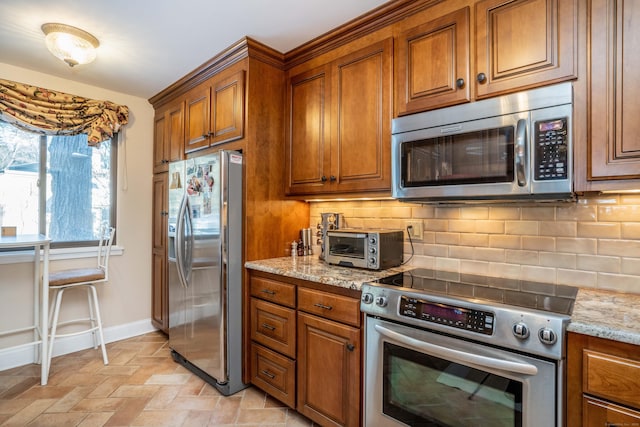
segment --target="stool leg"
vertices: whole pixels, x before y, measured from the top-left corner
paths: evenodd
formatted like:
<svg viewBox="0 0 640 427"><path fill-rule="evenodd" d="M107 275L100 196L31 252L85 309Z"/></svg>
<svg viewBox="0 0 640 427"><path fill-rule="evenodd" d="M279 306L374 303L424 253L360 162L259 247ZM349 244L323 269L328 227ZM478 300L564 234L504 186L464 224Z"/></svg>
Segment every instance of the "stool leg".
<svg viewBox="0 0 640 427"><path fill-rule="evenodd" d="M50 368L51 364L54 342L55 341L60 307L62 298L65 288L55 289L55 307L53 312L53 316L51 324L51 331L50 335L48 353L46 357L47 368L47 372L51 372ZM45 331L46 334L49 331Z"/></svg>
<svg viewBox="0 0 640 427"><path fill-rule="evenodd" d="M91 292L93 297L95 313L96 315L96 320L98 327L98 331L101 344L102 353L103 357L103 361L105 365L108 365L108 360L104 338L102 329L102 325L97 294L95 287L96 286L90 285Z"/></svg>
<svg viewBox="0 0 640 427"><path fill-rule="evenodd" d="M91 330L92 337L94 345L93 348L97 350L98 342L98 337L95 332L96 325L95 316L93 308L92 295L90 288L91 287L87 287L87 298L89 310L89 318Z"/></svg>

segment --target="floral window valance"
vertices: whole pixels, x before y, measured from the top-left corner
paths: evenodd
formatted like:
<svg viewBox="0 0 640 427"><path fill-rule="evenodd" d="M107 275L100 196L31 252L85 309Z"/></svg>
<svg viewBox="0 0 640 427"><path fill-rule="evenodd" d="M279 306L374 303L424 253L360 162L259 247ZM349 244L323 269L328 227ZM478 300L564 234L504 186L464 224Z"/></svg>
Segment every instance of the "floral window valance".
<svg viewBox="0 0 640 427"><path fill-rule="evenodd" d="M94 146L105 140L112 138L114 133L118 131L121 126L128 123L129 110L127 106L118 105L108 101L94 100L2 79L0 79L0 118L26 130L49 135L73 135L83 133L87 134L88 144Z"/></svg>

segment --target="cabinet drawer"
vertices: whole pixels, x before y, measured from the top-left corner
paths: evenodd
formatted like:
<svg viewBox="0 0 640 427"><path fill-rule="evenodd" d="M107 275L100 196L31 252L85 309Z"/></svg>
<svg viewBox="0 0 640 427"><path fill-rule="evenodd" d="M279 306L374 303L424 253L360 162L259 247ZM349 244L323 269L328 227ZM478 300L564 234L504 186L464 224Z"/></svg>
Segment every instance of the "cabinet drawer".
<svg viewBox="0 0 640 427"><path fill-rule="evenodd" d="M640 362L633 360L609 355L589 350L584 350L583 354L584 374L583 380L584 388L584 392L613 400L636 408L640 408Z"/></svg>
<svg viewBox="0 0 640 427"><path fill-rule="evenodd" d="M360 326L360 301L356 299L320 291L304 288L298 288L298 306L299 310L318 315L330 319L352 325L358 327Z"/></svg>
<svg viewBox="0 0 640 427"><path fill-rule="evenodd" d="M588 427L600 427L607 426L611 427L620 426L635 426L640 425L640 412L636 411L607 402L587 397L583 397L583 426Z"/></svg>
<svg viewBox="0 0 640 427"><path fill-rule="evenodd" d="M251 295L256 297L290 307L295 309L295 286L290 284L280 282L265 278L253 276L250 281Z"/></svg>
<svg viewBox="0 0 640 427"><path fill-rule="evenodd" d="M251 349L251 382L272 396L295 410L295 384L296 362L259 345L252 342Z"/></svg>
<svg viewBox="0 0 640 427"><path fill-rule="evenodd" d="M251 302L251 339L283 354L290 357L295 357L296 316L295 310L283 307L264 301L252 297Z"/></svg>

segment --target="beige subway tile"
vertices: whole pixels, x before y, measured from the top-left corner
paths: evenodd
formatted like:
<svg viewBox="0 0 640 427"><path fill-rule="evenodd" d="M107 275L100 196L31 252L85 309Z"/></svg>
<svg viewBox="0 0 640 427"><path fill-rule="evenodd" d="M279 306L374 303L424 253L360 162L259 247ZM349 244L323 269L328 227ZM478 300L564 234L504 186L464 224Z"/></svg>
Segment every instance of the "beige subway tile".
<svg viewBox="0 0 640 427"><path fill-rule="evenodd" d="M528 250L541 251L549 251L547 252L555 251L556 245L556 240L554 237L542 236L522 236L522 249Z"/></svg>
<svg viewBox="0 0 640 427"><path fill-rule="evenodd" d="M556 237L560 236L565 237L575 237L577 234L577 223L574 221L542 221L539 225L539 234L542 236L552 236Z"/></svg>
<svg viewBox="0 0 640 427"><path fill-rule="evenodd" d="M613 273L620 273L621 267L621 259L617 257L590 255L581 254L577 256L577 262L576 267L580 270Z"/></svg>
<svg viewBox="0 0 640 427"><path fill-rule="evenodd" d="M610 222L577 222L577 236L580 237L607 238L620 238L621 234L621 227L620 223Z"/></svg>
<svg viewBox="0 0 640 427"><path fill-rule="evenodd" d="M470 274L474 274L488 276L489 274L489 263L487 262L471 260L460 260L460 273Z"/></svg>
<svg viewBox="0 0 640 427"><path fill-rule="evenodd" d="M505 234L505 225L504 221L496 220L476 220L476 231L479 232L491 234Z"/></svg>
<svg viewBox="0 0 640 427"><path fill-rule="evenodd" d="M640 260L637 258L622 258L621 265L621 273L623 274L640 276Z"/></svg>
<svg viewBox="0 0 640 427"><path fill-rule="evenodd" d="M473 247L461 246L450 246L449 249L448 255L450 258L463 259L467 259L471 260L475 259L475 251Z"/></svg>
<svg viewBox="0 0 640 427"><path fill-rule="evenodd" d="M422 254L435 257L446 257L448 254L448 246L444 245L432 244L424 244L422 250Z"/></svg>
<svg viewBox="0 0 640 427"><path fill-rule="evenodd" d="M412 210L412 217L417 219L421 218L426 219L430 219L435 217L435 208L436 207L432 206L418 205L420 206L413 207Z"/></svg>
<svg viewBox="0 0 640 427"><path fill-rule="evenodd" d="M619 197L619 202L620 204L629 205L640 205L640 194L634 194L630 193L628 194L620 194Z"/></svg>
<svg viewBox="0 0 640 427"><path fill-rule="evenodd" d="M424 221L423 220L425 230L437 232L448 231L448 220L442 219L429 219Z"/></svg>
<svg viewBox="0 0 640 427"><path fill-rule="evenodd" d="M429 256L415 256L409 261L408 265L412 266L416 268L435 269L435 262L436 258Z"/></svg>
<svg viewBox="0 0 640 427"><path fill-rule="evenodd" d="M640 239L640 218L638 218L638 222L621 223L621 237L624 239Z"/></svg>
<svg viewBox="0 0 640 427"><path fill-rule="evenodd" d="M537 221L505 221L505 234L514 235L538 235L538 230L539 226Z"/></svg>
<svg viewBox="0 0 640 427"><path fill-rule="evenodd" d="M620 203L619 195L613 194L602 194L602 195L582 197L578 201L579 204L594 205L616 205Z"/></svg>
<svg viewBox="0 0 640 427"><path fill-rule="evenodd" d="M413 244L413 253L416 255L420 255L424 254L424 250L427 245L422 243L423 242L418 242L414 241ZM405 258L407 258L412 252L412 246L408 240L405 240L403 244L403 253L405 254Z"/></svg>
<svg viewBox="0 0 640 427"><path fill-rule="evenodd" d="M522 279L527 280L540 282L547 283L551 283L555 284L557 279L556 269L554 268L535 266L530 266L526 265L522 267Z"/></svg>
<svg viewBox="0 0 640 427"><path fill-rule="evenodd" d="M522 249L522 237L513 235L489 235L489 247L495 248L512 249Z"/></svg>
<svg viewBox="0 0 640 427"><path fill-rule="evenodd" d="M353 217L349 217L349 218L344 220L340 225L340 228L346 228L344 227L353 228L364 228L366 223L371 223L371 221L366 219Z"/></svg>
<svg viewBox="0 0 640 427"><path fill-rule="evenodd" d="M444 271L459 272L460 260L448 258L442 258L438 257L435 261L435 269L438 270Z"/></svg>
<svg viewBox="0 0 640 427"><path fill-rule="evenodd" d="M597 239L589 238L568 238L560 237L556 239L556 250L559 252L564 252L582 254L597 254Z"/></svg>
<svg viewBox="0 0 640 427"><path fill-rule="evenodd" d="M435 243L435 239L436 233L431 231L423 231L423 238L422 242L425 243L431 243L431 244Z"/></svg>
<svg viewBox="0 0 640 427"><path fill-rule="evenodd" d="M383 206L378 209L378 211L373 215L377 217L388 218L404 218L408 219L412 218L412 208L407 206L401 206L403 207L395 206L387 207Z"/></svg>
<svg viewBox="0 0 640 427"><path fill-rule="evenodd" d="M450 245L460 245L460 233L443 232L441 233L436 233L435 239L435 243L439 244Z"/></svg>
<svg viewBox="0 0 640 427"><path fill-rule="evenodd" d="M539 252L539 259L540 265L546 267L550 267L570 269L576 269L576 255L574 254L563 253L549 252Z"/></svg>
<svg viewBox="0 0 640 427"><path fill-rule="evenodd" d="M456 219L460 218L460 209L462 208L442 207L436 207L435 210L435 217L441 219Z"/></svg>
<svg viewBox="0 0 640 427"><path fill-rule="evenodd" d="M551 221L555 220L555 208L550 206L548 207L522 207L521 218L524 220Z"/></svg>
<svg viewBox="0 0 640 427"><path fill-rule="evenodd" d="M460 213L460 219L488 219L489 215L489 207L464 207L466 208L461 208Z"/></svg>
<svg viewBox="0 0 640 427"><path fill-rule="evenodd" d="M602 206L598 207L598 221L608 221L631 222L637 221L640 217L640 205L618 205L616 206Z"/></svg>
<svg viewBox="0 0 640 427"><path fill-rule="evenodd" d="M601 255L621 256L634 257L640 257L640 241L634 240L623 240L601 239L598 242L598 254Z"/></svg>
<svg viewBox="0 0 640 427"><path fill-rule="evenodd" d="M472 220L459 220L453 219L449 221L449 231L456 232L462 232L471 233L476 232L476 221Z"/></svg>
<svg viewBox="0 0 640 427"><path fill-rule="evenodd" d="M617 292L640 293L640 280L638 276L632 275L613 274L605 273L598 273L598 278L597 287L601 289L619 291Z"/></svg>
<svg viewBox="0 0 640 427"><path fill-rule="evenodd" d="M526 265L539 265L539 256L538 252L534 251L516 250L505 250L505 261L508 263Z"/></svg>
<svg viewBox="0 0 640 427"><path fill-rule="evenodd" d="M597 287L597 273L593 272L580 271L571 269L557 269L557 284L568 285L582 287L594 288Z"/></svg>
<svg viewBox="0 0 640 427"><path fill-rule="evenodd" d="M500 263L490 263L489 268L489 275L493 277L497 277L515 279L520 279L521 273L521 266L516 264Z"/></svg>
<svg viewBox="0 0 640 427"><path fill-rule="evenodd" d="M498 248L481 248L479 247L474 249L474 259L482 261L499 262L505 262L505 250Z"/></svg>
<svg viewBox="0 0 640 427"><path fill-rule="evenodd" d="M490 207L489 212L489 219L496 220L519 220L521 217L521 208L515 207Z"/></svg>
<svg viewBox="0 0 640 427"><path fill-rule="evenodd" d="M586 222L591 221L597 221L597 210L596 206L588 205L571 204L571 205L564 206L564 205L556 207L556 220L561 221L582 221Z"/></svg>
<svg viewBox="0 0 640 427"><path fill-rule="evenodd" d="M485 247L489 246L489 234L469 233L461 233L460 236L460 244L464 246L472 246Z"/></svg>

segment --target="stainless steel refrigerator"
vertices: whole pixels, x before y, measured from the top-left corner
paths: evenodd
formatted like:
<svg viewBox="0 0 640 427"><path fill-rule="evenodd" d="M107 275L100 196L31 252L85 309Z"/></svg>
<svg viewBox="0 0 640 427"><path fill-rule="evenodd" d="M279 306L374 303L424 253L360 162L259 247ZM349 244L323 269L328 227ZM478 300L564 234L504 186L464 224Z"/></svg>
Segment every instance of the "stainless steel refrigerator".
<svg viewBox="0 0 640 427"><path fill-rule="evenodd" d="M168 258L169 342L173 358L204 379L226 396L247 387L242 381L242 187L242 155L237 152L222 150L216 153L171 163L169 167L169 254Z"/></svg>

